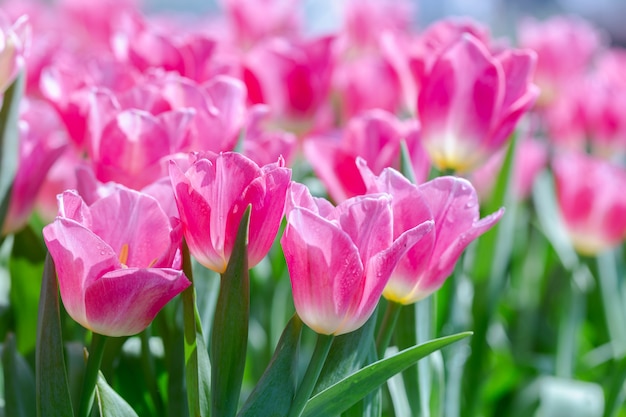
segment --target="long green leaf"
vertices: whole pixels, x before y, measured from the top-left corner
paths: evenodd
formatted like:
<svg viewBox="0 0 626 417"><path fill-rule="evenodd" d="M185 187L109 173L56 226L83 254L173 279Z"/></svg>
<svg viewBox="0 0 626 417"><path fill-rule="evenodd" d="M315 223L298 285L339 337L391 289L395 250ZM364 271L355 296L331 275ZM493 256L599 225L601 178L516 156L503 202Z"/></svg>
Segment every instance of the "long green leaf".
<svg viewBox="0 0 626 417"><path fill-rule="evenodd" d="M48 255L46 259L41 290L38 317L36 353L36 381L37 403L37 415L41 417L69 417L74 415L69 392L63 349L59 308L58 286L53 259Z"/></svg>
<svg viewBox="0 0 626 417"><path fill-rule="evenodd" d="M4 384L5 412L7 416L22 417L30 417L36 414L35 407L35 381L33 373L25 359L17 352L15 337L11 334L9 334L3 348L2 355L2 363L4 378Z"/></svg>
<svg viewBox="0 0 626 417"><path fill-rule="evenodd" d="M13 180L16 172L19 153L18 138L18 128L19 104L23 90L23 74L21 73L6 91L3 98L2 108L0 110L0 232L7 213Z"/></svg>
<svg viewBox="0 0 626 417"><path fill-rule="evenodd" d="M290 409L295 390L296 378L295 374L300 336L302 329L302 322L298 316L294 315L285 328L276 348L274 354L263 375L248 398L238 415L239 417L272 416L286 416Z"/></svg>
<svg viewBox="0 0 626 417"><path fill-rule="evenodd" d="M121 396L110 387L101 372L98 375L96 387L96 400L101 417L138 417L137 413L132 408Z"/></svg>
<svg viewBox="0 0 626 417"><path fill-rule="evenodd" d="M250 211L250 205L245 211L241 220L231 256L226 271L221 275L220 287L214 320L210 344L211 374L211 412L212 416L229 417L234 416L237 410L244 370L247 346L250 304L249 277L247 256L248 230Z"/></svg>
<svg viewBox="0 0 626 417"><path fill-rule="evenodd" d="M429 342L406 349L393 356L378 361L365 367L321 392L309 400L302 415L303 417L326 416L336 415L342 412L384 383L391 377L433 352L471 335L470 331L429 341Z"/></svg>

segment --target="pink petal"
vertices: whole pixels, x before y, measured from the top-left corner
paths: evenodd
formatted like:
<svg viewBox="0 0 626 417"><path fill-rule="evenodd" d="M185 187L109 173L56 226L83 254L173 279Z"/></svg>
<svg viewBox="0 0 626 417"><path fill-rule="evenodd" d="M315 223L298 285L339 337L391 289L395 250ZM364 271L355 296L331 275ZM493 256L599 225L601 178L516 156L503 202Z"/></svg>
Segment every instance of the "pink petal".
<svg viewBox="0 0 626 417"><path fill-rule="evenodd" d="M289 213L287 226L281 240L282 245L292 284L294 303L299 315L307 325L319 333L332 334L339 331L348 332L355 329L345 328L342 324L350 312L356 310L360 298L363 276L363 266L358 255L358 251L351 239L334 224L305 209L296 208Z"/></svg>
<svg viewBox="0 0 626 417"><path fill-rule="evenodd" d="M90 284L85 291L85 298L87 324L80 323L95 332L110 336L124 336L133 335L140 332L146 328L162 308L174 297L188 287L190 283L181 271L170 269L119 269L106 273L98 280Z"/></svg>
<svg viewBox="0 0 626 417"><path fill-rule="evenodd" d="M55 263L59 283L60 291L64 306L72 318L83 325L88 323L86 308L84 297L86 288L106 273L120 268L120 264L116 254L110 246L88 229L72 220L58 217L55 221L44 228L43 233L48 249Z"/></svg>

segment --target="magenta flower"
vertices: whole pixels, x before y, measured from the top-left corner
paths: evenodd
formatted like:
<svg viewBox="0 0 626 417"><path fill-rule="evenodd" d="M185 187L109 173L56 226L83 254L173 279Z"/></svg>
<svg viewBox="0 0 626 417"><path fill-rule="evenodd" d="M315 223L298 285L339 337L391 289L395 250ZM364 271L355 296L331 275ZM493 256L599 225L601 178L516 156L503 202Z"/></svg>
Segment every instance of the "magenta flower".
<svg viewBox="0 0 626 417"><path fill-rule="evenodd" d="M390 168L386 169L377 177L371 172L363 160L358 160L359 167L370 192L384 192L392 195L393 233L394 239L425 221L431 219L435 222L432 233L426 234L420 243L409 249L399 262L383 292L385 298L403 304L410 304L426 297L441 287L452 271L463 250L475 239L488 230L500 219L504 212L502 208L496 212L480 220L477 194L471 184L465 179L454 177L440 177L418 186L411 183L397 171Z"/></svg>
<svg viewBox="0 0 626 417"><path fill-rule="evenodd" d="M557 155L552 163L556 182L557 199L565 226L575 248L580 253L586 255L594 255L602 251L615 246L622 242L626 236L626 195L624 191L626 187L626 171L622 168L604 160L595 158L582 153L570 152Z"/></svg>
<svg viewBox="0 0 626 417"><path fill-rule="evenodd" d="M162 307L191 284L180 270L180 251L181 233L180 226L172 227L170 220L154 198L120 186L113 194L98 200L89 206L72 190L59 195L59 213L55 221L44 228L43 232L45 241L56 266L61 296L64 305L70 316L83 326L97 333L110 336L124 336L139 333L148 326Z"/></svg>
<svg viewBox="0 0 626 417"><path fill-rule="evenodd" d="M287 212L287 225L281 241L292 285L295 308L304 323L318 333L339 335L356 330L370 317L397 263L408 249L419 245L432 228L432 221L425 221L412 227L394 239L391 197L385 193L354 197L334 207L326 200L312 197L306 187L297 183L292 183Z"/></svg>
<svg viewBox="0 0 626 417"><path fill-rule="evenodd" d="M418 99L418 112L422 127L422 136L424 144L434 163L441 169L453 169L459 171L470 171L482 164L491 155L503 146L520 118L533 104L538 94L538 88L531 83L535 59L534 52L508 49L494 55L480 40L466 33L438 57L429 72L425 75Z"/></svg>
<svg viewBox="0 0 626 417"><path fill-rule="evenodd" d="M275 238L283 216L286 196L291 176L291 170L283 166L283 161L260 167L243 155L232 152L217 154L192 154L189 168L182 168L178 162L170 162L170 177L184 230L184 235L191 254L203 265L220 273L224 272L230 258L240 221L247 206L251 204L248 251L248 264L250 268L259 263L269 250Z"/></svg>

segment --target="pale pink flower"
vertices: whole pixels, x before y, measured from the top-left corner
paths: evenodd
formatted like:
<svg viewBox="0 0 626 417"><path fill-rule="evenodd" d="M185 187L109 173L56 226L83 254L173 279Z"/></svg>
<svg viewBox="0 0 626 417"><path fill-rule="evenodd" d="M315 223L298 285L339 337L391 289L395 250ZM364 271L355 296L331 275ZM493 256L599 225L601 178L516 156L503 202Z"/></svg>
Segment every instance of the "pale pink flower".
<svg viewBox="0 0 626 417"><path fill-rule="evenodd" d="M0 94L4 93L14 80L25 65L25 56L27 55L30 42L30 27L26 16L21 17L11 24L9 23L8 19L4 14L0 14Z"/></svg>

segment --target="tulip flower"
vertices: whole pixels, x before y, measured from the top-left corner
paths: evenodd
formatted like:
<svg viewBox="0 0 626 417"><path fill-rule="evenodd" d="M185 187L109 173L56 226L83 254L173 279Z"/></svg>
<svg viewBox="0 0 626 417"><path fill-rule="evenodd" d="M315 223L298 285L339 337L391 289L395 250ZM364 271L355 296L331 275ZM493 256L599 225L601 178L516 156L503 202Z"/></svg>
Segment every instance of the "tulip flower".
<svg viewBox="0 0 626 417"><path fill-rule="evenodd" d="M603 160L580 153L569 152L557 155L552 163L556 182L557 199L565 226L575 248L580 253L586 255L595 255L622 242L626 236L626 195L624 191L626 187L626 171L622 168Z"/></svg>
<svg viewBox="0 0 626 417"><path fill-rule="evenodd" d="M224 272L230 258L241 218L247 206L251 204L248 251L248 264L250 268L259 263L269 250L275 238L283 216L286 196L291 176L291 170L284 167L282 159L277 163L260 167L243 155L232 152L217 154L190 154L190 167L182 167L180 162L170 161L169 173L183 227L185 238L191 254L203 265L219 273Z"/></svg>
<svg viewBox="0 0 626 417"><path fill-rule="evenodd" d="M471 171L485 162L487 158L503 146L520 118L533 104L539 91L531 82L536 57L532 51L507 49L494 55L481 41L467 33L437 57L430 71L425 75L418 99L418 112L422 127L424 145L436 166L442 170Z"/></svg>
<svg viewBox="0 0 626 417"><path fill-rule="evenodd" d="M319 334L338 335L354 331L363 325L373 312L395 266L408 249L419 245L422 239L432 229L432 221L427 220L408 229L394 240L393 235L393 220L391 206L391 197L387 194L376 194L353 197L334 207L326 200L312 197L306 187L293 182L287 211L287 225L281 241L292 285L295 308L302 321Z"/></svg>
<svg viewBox="0 0 626 417"><path fill-rule="evenodd" d="M323 182L329 194L335 202L341 202L348 198L364 194L366 189L355 162L357 156L366 159L377 174L389 166L400 168L400 141L405 140L412 162L412 167L419 182L426 179L430 166L427 155L421 144L418 125L415 120L404 122L397 119L394 115L382 110L371 110L358 117L351 119L339 137L330 135L309 136L304 143L304 152L317 175Z"/></svg>
<svg viewBox="0 0 626 417"><path fill-rule="evenodd" d="M4 14L0 14L0 94L4 92L15 79L20 70L24 67L24 61L30 39L30 28L27 17L23 16L19 18L11 25Z"/></svg>
<svg viewBox="0 0 626 417"><path fill-rule="evenodd" d="M384 192L392 195L393 225L394 239L430 218L435 222L432 233L427 234L418 245L412 247L400 260L383 292L383 296L389 300L403 304L410 304L426 297L441 287L452 271L463 250L475 239L492 227L503 216L504 208L482 219L479 219L478 197L470 182L462 178L452 177L440 177L418 186L411 183L399 172L390 168L384 169L380 176L375 176L361 158L357 163L370 192Z"/></svg>
<svg viewBox="0 0 626 417"><path fill-rule="evenodd" d="M11 233L17 231L28 221L36 201L38 193L43 185L49 170L68 147L68 141L62 129L54 109L48 106L43 101L31 100L23 100L19 124L19 155L16 174L13 182L7 217L2 228L0 235Z"/></svg>
<svg viewBox="0 0 626 417"><path fill-rule="evenodd" d="M72 190L59 195L59 213L55 221L44 228L43 233L46 244L55 263L62 301L69 315L80 324L96 333L109 336L133 335L145 329L164 305L191 284L180 269L180 250L181 235L180 226L173 228L168 217L154 198L120 186L115 192L88 205Z"/></svg>

